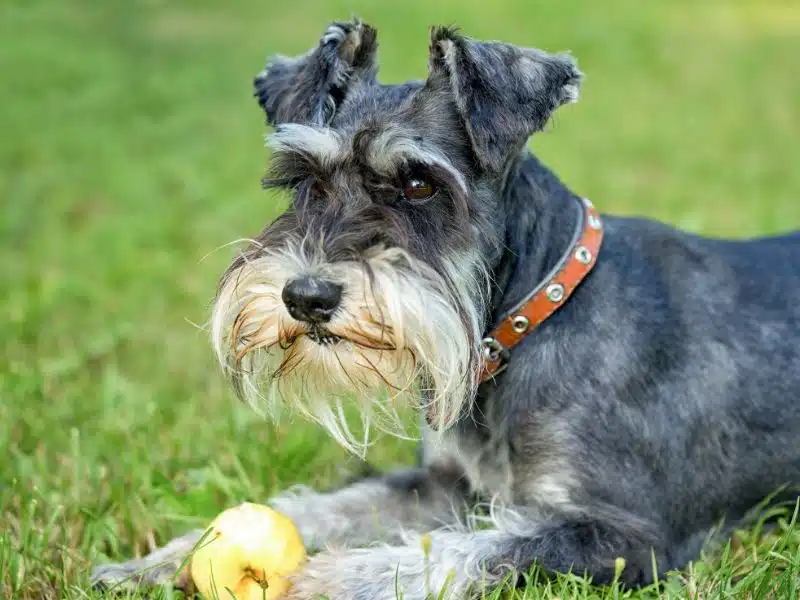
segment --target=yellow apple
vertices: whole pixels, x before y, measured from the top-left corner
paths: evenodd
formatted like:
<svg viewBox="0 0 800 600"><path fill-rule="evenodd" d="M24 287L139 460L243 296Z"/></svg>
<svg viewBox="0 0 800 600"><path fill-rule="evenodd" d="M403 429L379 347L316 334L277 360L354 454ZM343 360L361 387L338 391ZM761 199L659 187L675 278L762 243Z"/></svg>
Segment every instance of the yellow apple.
<svg viewBox="0 0 800 600"><path fill-rule="evenodd" d="M290 588L289 576L298 569L306 559L306 551L300 534L293 522L286 516L265 505L245 503L222 512L214 519L191 559L190 574L196 589L206 598L232 600L230 593L234 594L237 600L277 600Z"/></svg>

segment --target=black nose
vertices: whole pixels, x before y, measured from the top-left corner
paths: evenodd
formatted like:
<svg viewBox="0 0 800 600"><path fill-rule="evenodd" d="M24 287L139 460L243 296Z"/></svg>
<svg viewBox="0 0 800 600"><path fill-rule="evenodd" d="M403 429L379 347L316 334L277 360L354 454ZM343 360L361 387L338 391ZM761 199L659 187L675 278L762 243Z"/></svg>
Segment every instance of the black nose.
<svg viewBox="0 0 800 600"><path fill-rule="evenodd" d="M327 322L339 305L342 293L342 286L338 284L322 279L313 277L304 277L288 282L282 290L282 299L290 315L295 319L312 323Z"/></svg>

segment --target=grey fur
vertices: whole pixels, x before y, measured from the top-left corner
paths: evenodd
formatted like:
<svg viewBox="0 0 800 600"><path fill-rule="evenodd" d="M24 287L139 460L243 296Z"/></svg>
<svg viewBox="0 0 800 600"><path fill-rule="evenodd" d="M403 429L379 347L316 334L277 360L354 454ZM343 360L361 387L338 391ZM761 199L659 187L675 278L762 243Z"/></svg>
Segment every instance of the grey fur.
<svg viewBox="0 0 800 600"><path fill-rule="evenodd" d="M186 587L186 581L181 580L178 570L202 538L204 531L200 529L189 531L181 536L173 539L164 546L139 559L128 561L124 563L99 565L92 571L91 578L94 587L109 592L131 591L156 585L173 584L177 587Z"/></svg>
<svg viewBox="0 0 800 600"><path fill-rule="evenodd" d="M272 502L297 520L307 543L321 549L298 575L291 597L306 600L318 593L335 600L394 598L396 582L407 600L422 600L452 577L451 597L465 597L538 565L544 573L585 572L601 585L612 580L617 556L627 559L621 581L634 586L652 581L652 556L660 576L695 559L706 536L742 523L758 503L785 485L784 499L796 501L800 471L800 233L742 241L707 239L647 220L604 215L605 240L595 268L565 305L514 349L504 373L471 391L458 422L439 431L424 425L419 469L411 475L390 473L323 496L280 496ZM471 369L479 368L479 337L525 297L564 253L582 209L581 199L524 148L529 136L542 128L559 106L576 99L581 75L571 57L467 39L451 29L433 29L428 80L387 86L376 82L376 31L356 21L331 26L319 46L300 58L278 60L255 80L256 93L270 123L332 129L343 146L334 153L309 152L287 142L275 156L267 183L296 191L293 203L226 272L223 284L246 262L298 235L322 239L327 261L354 261L377 243L399 248L440 276L458 300L463 326L474 345ZM374 139L389 130L425 167L428 156L443 157L448 168L432 168L443 193L417 206L398 199L395 176L402 179L407 157L398 152L376 174L366 159ZM466 527L457 508L463 505L494 507L489 516ZM132 571L142 561L97 569L94 581L114 580L110 574ZM419 533L434 526L427 557ZM384 516L386 528L374 530L374 514ZM312 194L309 181L323 186Z"/></svg>
<svg viewBox="0 0 800 600"><path fill-rule="evenodd" d="M443 473L436 479L427 479L427 472L421 470L398 471L389 477L366 479L332 492L320 493L305 487L299 487L277 496L269 501L270 505L289 517L297 524L307 548L317 550L330 546L358 546L380 541L387 542L401 541L406 530L421 531L449 525L462 520L468 508L461 495Z"/></svg>

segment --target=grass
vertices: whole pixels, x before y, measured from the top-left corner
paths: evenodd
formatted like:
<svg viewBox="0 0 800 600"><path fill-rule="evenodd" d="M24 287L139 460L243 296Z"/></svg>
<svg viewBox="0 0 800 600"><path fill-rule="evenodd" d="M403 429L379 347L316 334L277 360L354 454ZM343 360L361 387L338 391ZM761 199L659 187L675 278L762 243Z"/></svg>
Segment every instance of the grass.
<svg viewBox="0 0 800 600"><path fill-rule="evenodd" d="M363 0L296 0L292 3L194 0L110 2L37 0L6 0L0 9L0 68L6 89L0 111L0 297L0 449L0 597L17 599L93 597L86 586L90 564L138 555L237 502L262 499L292 483L333 484L353 461L309 424L266 424L233 400L214 363L205 333L192 324L204 322L216 280L233 252L225 243L254 233L278 212L281 199L261 193L258 184L264 165L262 118L250 94L250 80L268 54L305 52L330 20L357 13L380 28L383 80L425 76L427 26L432 23L459 23L470 35L575 52L588 76L580 103L562 110L550 129L531 145L567 182L608 212L649 215L703 233L737 237L778 232L800 224L799 82L796 57L800 55L800 5L789 0L568 2L452 0L380 3ZM709 556L661 587L633 594L595 588L577 577L528 587L526 598L797 598L800 587L800 532L789 513L775 533L743 532L728 549ZM383 439L369 458L381 467L411 462L410 443Z"/></svg>

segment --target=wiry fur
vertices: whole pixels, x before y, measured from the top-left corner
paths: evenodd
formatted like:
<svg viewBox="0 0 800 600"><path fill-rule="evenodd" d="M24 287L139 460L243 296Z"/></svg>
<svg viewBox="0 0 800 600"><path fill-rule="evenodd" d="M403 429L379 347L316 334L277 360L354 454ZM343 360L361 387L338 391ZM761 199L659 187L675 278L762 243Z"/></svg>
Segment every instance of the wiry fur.
<svg viewBox="0 0 800 600"><path fill-rule="evenodd" d="M268 250L251 259L243 260L224 282L211 319L212 340L220 361L229 369L238 391L253 407L266 408L274 418L281 407L288 404L327 428L342 445L354 451L365 451L367 440L356 438L345 418L344 403L354 401L360 409L365 435L376 415L379 424L397 429L401 424L394 409L398 401L415 402L443 427L457 418L473 395L477 380L463 375L474 371L475 354L470 352L482 330L474 303L464 306L473 313L466 327L456 308L471 295L456 264L446 262L444 277L399 248L372 248L357 261L329 263L324 259L324 244L314 244L307 238L273 252ZM308 339L308 330L289 315L281 300L281 290L288 280L301 274L310 274L348 283L341 310L325 329L343 340L326 347ZM461 264L469 264L470 256L463 256Z"/></svg>
<svg viewBox="0 0 800 600"><path fill-rule="evenodd" d="M591 575L595 583L645 584L697 558L705 538L745 522L752 508L783 485L784 498L795 502L800 481L800 303L800 234L745 241L710 240L642 219L603 216L604 241L595 267L563 306L515 347L499 377L477 386L481 337L531 292L567 250L584 202L524 148L530 135L542 129L557 108L577 99L581 75L572 57L496 42L476 42L447 27L431 30L428 79L387 86L376 82L376 30L358 21L331 24L316 47L298 58L277 58L255 79L256 96L275 132L267 184L290 192L292 205L237 257L222 278L212 320L213 345L238 390L255 405L265 395L273 408L286 402L324 425L347 447L362 451L364 443L346 428L339 408L352 396L363 415L389 416L402 395L424 414L419 468L379 474L335 491L280 494L267 501L293 518L314 555L296 575L290 598L308 600L320 594L333 600L407 599L475 597L537 566L546 574L572 572ZM281 298L287 280L308 275L331 281L343 290L340 304L325 326L292 319ZM139 561L97 567L92 580L109 586L128 577L150 583L165 582L198 534L192 532ZM411 171L437 183L440 193L418 202L400 194Z"/></svg>

